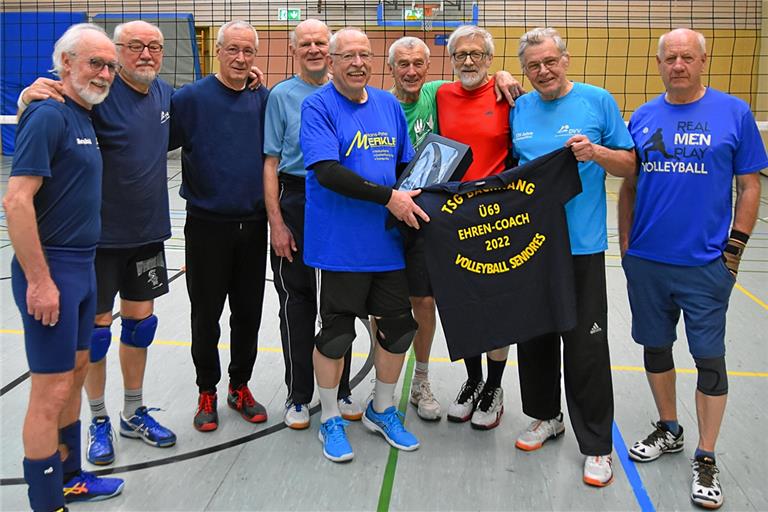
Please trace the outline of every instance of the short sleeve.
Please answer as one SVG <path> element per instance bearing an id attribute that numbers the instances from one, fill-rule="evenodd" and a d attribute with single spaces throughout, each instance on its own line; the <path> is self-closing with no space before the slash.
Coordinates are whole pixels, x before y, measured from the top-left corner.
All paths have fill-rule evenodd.
<path id="1" fill-rule="evenodd" d="M 739 141 L 734 155 L 733 164 L 734 173 L 738 175 L 753 173 L 768 167 L 768 158 L 766 158 L 766 151 L 754 118 L 750 110 L 746 107 L 741 120 Z"/>
<path id="2" fill-rule="evenodd" d="M 11 176 L 36 176 L 51 177 L 51 162 L 56 150 L 63 141 L 66 130 L 66 123 L 63 114 L 55 108 L 47 105 L 41 105 L 37 108 L 25 111 L 20 120 L 17 131 Z"/>
<path id="3" fill-rule="evenodd" d="M 311 95 L 302 102 L 301 117 L 300 142 L 304 158 L 305 168 L 309 168 L 316 163 L 325 160 L 340 161 L 340 150 L 336 130 L 326 106 L 321 100 L 321 95 Z"/>
<path id="4" fill-rule="evenodd" d="M 627 150 L 634 148 L 634 143 L 626 126 L 620 112 L 617 104 L 614 98 L 608 91 L 602 90 L 601 101 L 601 107 L 604 115 L 603 146 L 615 149 L 623 149 Z"/>
<path id="5" fill-rule="evenodd" d="M 285 130 L 285 117 L 282 111 L 283 107 L 279 99 L 279 93 L 272 92 L 267 101 L 265 127 L 264 150 L 264 154 L 278 157 L 282 157 L 282 142 L 284 138 Z"/>

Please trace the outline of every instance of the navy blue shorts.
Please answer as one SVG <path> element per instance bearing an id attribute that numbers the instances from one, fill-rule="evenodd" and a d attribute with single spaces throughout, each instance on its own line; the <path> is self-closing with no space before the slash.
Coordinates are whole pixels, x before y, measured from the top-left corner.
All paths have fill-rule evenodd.
<path id="1" fill-rule="evenodd" d="M 11 266 L 13 296 L 22 316 L 27 359 L 30 371 L 34 373 L 60 373 L 74 370 L 76 351 L 89 350 L 96 309 L 96 281 L 94 267 L 95 250 L 85 251 L 73 251 L 44 248 L 52 278 L 60 293 L 60 313 L 58 322 L 52 327 L 44 325 L 27 312 L 26 296 L 27 288 L 27 281 L 22 269 L 14 256 Z"/>
<path id="2" fill-rule="evenodd" d="M 662 348 L 671 346 L 676 339 L 676 327 L 682 310 L 690 353 L 697 358 L 713 358 L 725 355 L 725 335 L 726 317 L 730 296 L 735 280 L 720 257 L 707 265 L 692 267 L 667 264 L 627 255 L 621 261 L 626 275 L 629 299 L 632 312 L 632 337 L 639 344 L 650 347 Z"/>

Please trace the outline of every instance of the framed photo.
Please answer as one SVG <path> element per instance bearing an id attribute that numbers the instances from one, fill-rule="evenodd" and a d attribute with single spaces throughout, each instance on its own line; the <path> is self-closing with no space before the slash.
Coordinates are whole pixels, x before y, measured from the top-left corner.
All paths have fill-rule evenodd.
<path id="1" fill-rule="evenodd" d="M 473 161 L 472 152 L 469 146 L 435 134 L 429 134 L 422 143 L 413 159 L 408 165 L 396 183 L 395 188 L 399 190 L 413 190 L 423 188 L 436 184 L 460 180 Z"/>

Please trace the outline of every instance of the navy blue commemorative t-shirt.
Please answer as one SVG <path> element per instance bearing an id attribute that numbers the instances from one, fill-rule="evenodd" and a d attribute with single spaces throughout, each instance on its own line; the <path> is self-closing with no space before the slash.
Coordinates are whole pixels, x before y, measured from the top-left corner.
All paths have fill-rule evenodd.
<path id="1" fill-rule="evenodd" d="M 23 113 L 18 123 L 11 176 L 43 176 L 43 182 L 34 199 L 38 229 L 41 243 L 45 247 L 80 249 L 90 249 L 95 247 L 99 241 L 102 167 L 101 155 L 89 112 L 67 97 L 64 104 L 51 99 L 32 103 Z"/>
<path id="2" fill-rule="evenodd" d="M 265 218 L 263 186 L 263 157 L 264 123 L 268 90 L 264 87 L 234 91 L 223 84 L 212 75 L 177 90 L 172 98 L 171 148 L 182 147 L 182 182 L 180 194 L 187 202 L 187 210 L 191 215 L 212 220 L 253 220 Z"/>
<path id="3" fill-rule="evenodd" d="M 133 247 L 166 240 L 171 236 L 167 182 L 167 156 L 170 127 L 170 105 L 173 87 L 158 78 L 151 84 L 148 94 L 139 93 L 127 85 L 120 77 L 116 76 L 109 95 L 103 103 L 94 107 L 93 114 L 94 127 L 99 136 L 104 167 L 102 194 L 102 231 L 99 246 L 108 248 Z"/>
<path id="4" fill-rule="evenodd" d="M 472 182 L 452 182 L 426 188 L 414 199 L 430 217 L 431 221 L 422 225 L 418 233 L 424 237 L 429 275 L 451 359 L 455 360 L 527 340 L 545 333 L 567 331 L 576 325 L 576 304 L 573 262 L 564 205 L 581 191 L 577 162 L 570 149 L 564 148 L 543 156 L 515 169 Z"/>

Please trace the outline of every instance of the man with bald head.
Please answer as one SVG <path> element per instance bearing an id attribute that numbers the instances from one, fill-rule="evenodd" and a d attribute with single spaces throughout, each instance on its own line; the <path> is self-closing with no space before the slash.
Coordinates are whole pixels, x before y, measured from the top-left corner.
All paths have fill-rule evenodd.
<path id="1" fill-rule="evenodd" d="M 121 325 L 119 353 L 124 385 L 124 399 L 119 431 L 122 436 L 142 440 L 153 446 L 168 447 L 176 443 L 176 434 L 158 423 L 149 413 L 143 402 L 143 383 L 147 360 L 147 348 L 152 343 L 158 322 L 154 312 L 154 299 L 168 292 L 168 280 L 163 242 L 171 237 L 167 182 L 167 154 L 170 125 L 170 99 L 174 89 L 158 76 L 163 61 L 163 35 L 158 27 L 143 21 L 132 21 L 115 27 L 114 38 L 120 69 L 108 98 L 94 109 L 93 118 L 104 165 L 101 214 L 102 230 L 96 255 L 97 303 L 90 355 L 91 364 L 85 384 L 92 416 L 88 439 L 87 458 L 92 464 L 105 465 L 115 460 L 114 435 L 105 401 L 106 357 L 112 338 L 111 328 L 115 295 L 119 292 Z M 39 79 L 35 85 L 26 91 L 21 100 L 31 100 L 51 89 L 56 92 L 56 82 Z"/>
<path id="2" fill-rule="evenodd" d="M 742 100 L 703 85 L 701 76 L 708 62 L 704 35 L 689 29 L 677 29 L 660 36 L 656 61 L 666 92 L 635 110 L 628 127 L 640 154 L 637 174 L 625 179 L 620 192 L 619 211 L 620 242 L 632 315 L 632 337 L 643 348 L 646 373 L 660 418 L 651 434 L 631 447 L 628 455 L 637 462 L 653 461 L 664 454 L 684 451 L 683 427 L 677 421 L 675 368 L 672 350 L 681 309 L 684 315 L 688 346 L 696 365 L 698 377 L 695 399 L 699 431 L 697 447 L 693 455 L 691 501 L 708 509 L 718 508 L 724 503 L 715 458 L 715 446 L 724 414 L 728 389 L 725 356 L 726 312 L 743 253 L 755 223 L 760 200 L 759 170 L 768 167 L 768 159 L 750 107 Z M 732 206 L 732 185 L 736 182 L 735 213 Z"/>
<path id="3" fill-rule="evenodd" d="M 335 33 L 330 40 L 327 60 L 333 75 L 333 81 L 305 100 L 302 105 L 300 138 L 305 164 L 309 170 L 306 180 L 306 222 L 304 256 L 305 264 L 315 268 L 318 282 L 320 331 L 315 340 L 314 363 L 322 410 L 319 435 L 325 457 L 337 462 L 352 460 L 354 455 L 345 433 L 346 421 L 341 418 L 337 398 L 344 357 L 355 337 L 355 318 L 375 317 L 376 322 L 374 363 L 376 370 L 374 395 L 363 416 L 363 422 L 369 429 L 381 433 L 392 446 L 407 451 L 418 449 L 419 442 L 403 425 L 393 399 L 394 389 L 417 326 L 410 311 L 402 241 L 397 230 L 386 228 L 389 213 L 417 229 L 417 217 L 428 222 L 428 217 L 412 200 L 418 191 L 403 192 L 393 189 L 397 173 L 414 156 L 404 115 L 396 98 L 389 93 L 368 86 L 373 55 L 368 37 L 358 29 L 347 28 Z"/>
<path id="4" fill-rule="evenodd" d="M 16 151 L 3 205 L 7 216 L 8 231 L 15 253 L 11 266 L 13 294 L 23 321 L 26 352 L 31 376 L 31 390 L 23 429 L 24 459 L 24 477 L 29 487 L 30 507 L 36 511 L 63 510 L 67 501 L 97 501 L 120 494 L 123 487 L 122 479 L 104 478 L 82 471 L 80 421 L 81 390 L 88 368 L 88 358 L 96 299 L 96 287 L 93 263 L 100 230 L 102 159 L 90 116 L 92 107 L 107 98 L 118 67 L 115 47 L 101 28 L 90 24 L 78 24 L 69 28 L 54 45 L 53 66 L 60 79 L 64 103 L 48 99 L 29 107 L 20 117 L 16 139 Z"/>
<path id="5" fill-rule="evenodd" d="M 327 57 L 331 31 L 321 20 L 309 19 L 298 24 L 291 33 L 289 48 L 299 66 L 298 74 L 278 84 L 271 90 L 267 105 L 264 148 L 265 156 L 264 185 L 265 203 L 270 227 L 271 259 L 275 287 L 279 297 L 280 330 L 285 364 L 285 381 L 288 391 L 283 421 L 291 429 L 307 429 L 310 424 L 309 404 L 314 393 L 314 378 L 312 356 L 314 345 L 314 329 L 317 311 L 316 284 L 313 270 L 303 262 L 304 231 L 305 180 L 307 174 L 299 141 L 300 118 L 302 101 L 329 81 Z M 341 417 L 346 420 L 359 420 L 363 414 L 360 406 L 352 398 L 349 384 L 351 349 L 344 355 L 344 367 L 337 396 Z"/>

